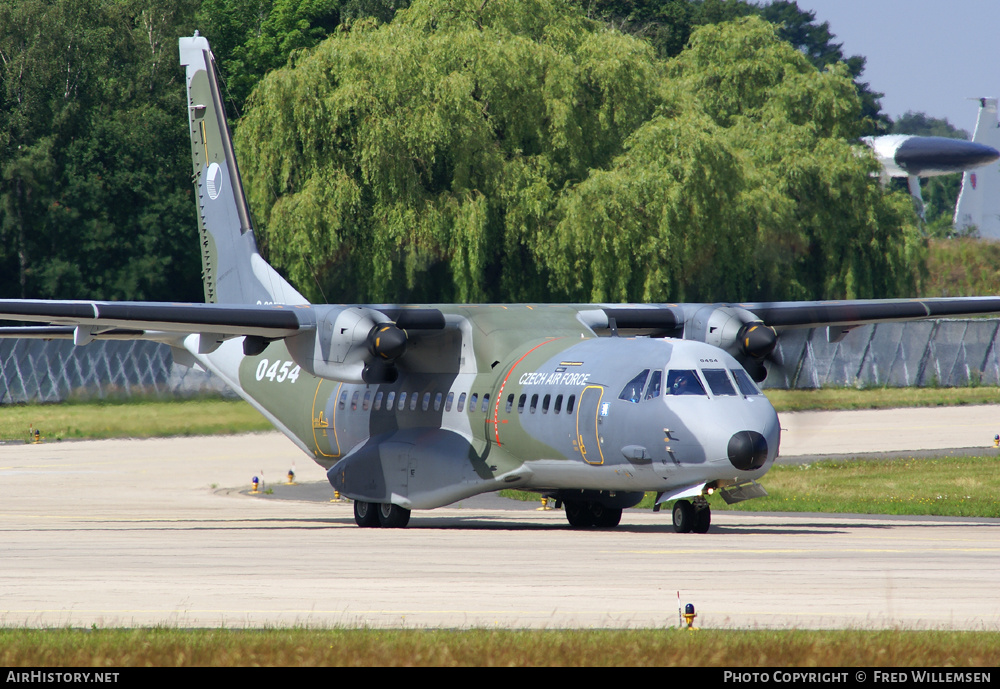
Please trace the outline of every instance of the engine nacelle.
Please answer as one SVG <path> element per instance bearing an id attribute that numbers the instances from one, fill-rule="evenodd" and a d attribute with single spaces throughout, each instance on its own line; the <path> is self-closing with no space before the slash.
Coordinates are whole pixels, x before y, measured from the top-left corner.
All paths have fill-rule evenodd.
<path id="1" fill-rule="evenodd" d="M 766 376 L 766 370 L 763 365 L 764 360 L 772 353 L 777 343 L 777 335 L 773 328 L 764 324 L 756 315 L 745 309 L 734 306 L 721 306 L 714 305 L 701 308 L 685 322 L 684 339 L 699 340 L 720 348 L 734 356 L 747 370 L 756 381 L 761 382 Z"/>
<path id="2" fill-rule="evenodd" d="M 350 383 L 383 382 L 372 380 L 371 367 L 377 360 L 378 375 L 384 378 L 392 369 L 387 366 L 387 356 L 379 356 L 370 344 L 378 328 L 383 328 L 383 338 L 388 334 L 393 343 L 392 358 L 400 356 L 405 346 L 405 334 L 401 346 L 397 333 L 401 333 L 385 314 L 371 308 L 322 305 L 313 307 L 316 312 L 316 330 L 285 339 L 288 350 L 297 365 L 312 375 Z"/>

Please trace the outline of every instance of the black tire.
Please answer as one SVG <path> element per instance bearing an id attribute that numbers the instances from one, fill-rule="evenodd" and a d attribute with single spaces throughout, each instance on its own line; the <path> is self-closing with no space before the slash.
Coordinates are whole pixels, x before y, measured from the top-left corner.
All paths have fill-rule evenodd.
<path id="1" fill-rule="evenodd" d="M 618 526 L 621 520 L 622 514 L 622 510 L 609 508 L 597 502 L 593 502 L 589 504 L 589 509 L 593 525 L 600 528 L 612 528 Z"/>
<path id="2" fill-rule="evenodd" d="M 674 528 L 677 533 L 687 533 L 691 532 L 694 525 L 695 514 L 693 505 L 688 500 L 679 500 L 674 504 L 673 511 L 673 524 Z"/>
<path id="3" fill-rule="evenodd" d="M 586 528 L 594 525 L 593 516 L 586 502 L 571 500 L 566 500 L 564 504 L 567 519 L 570 525 L 576 528 Z"/>
<path id="4" fill-rule="evenodd" d="M 711 523 L 711 511 L 710 507 L 706 505 L 700 509 L 696 510 L 694 516 L 694 522 L 691 530 L 695 533 L 707 533 Z"/>
<path id="5" fill-rule="evenodd" d="M 356 523 L 359 527 L 367 528 L 380 526 L 378 511 L 373 503 L 361 501 L 354 501 L 354 515 Z"/>
<path id="6" fill-rule="evenodd" d="M 381 526 L 385 528 L 403 528 L 408 524 L 411 512 L 407 509 L 401 507 L 390 503 L 381 503 L 376 511 L 378 520 Z"/>

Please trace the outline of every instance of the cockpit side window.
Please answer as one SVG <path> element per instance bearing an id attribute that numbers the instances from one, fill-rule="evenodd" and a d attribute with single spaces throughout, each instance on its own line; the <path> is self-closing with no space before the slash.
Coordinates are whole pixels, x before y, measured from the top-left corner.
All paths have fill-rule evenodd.
<path id="1" fill-rule="evenodd" d="M 742 369 L 732 369 L 733 375 L 742 394 L 747 396 L 758 395 L 762 394 L 746 371 Z"/>
<path id="2" fill-rule="evenodd" d="M 713 394 L 717 396 L 734 396 L 737 394 L 725 370 L 723 369 L 702 369 L 702 372 Z"/>
<path id="3" fill-rule="evenodd" d="M 703 386 L 694 370 L 670 370 L 667 375 L 667 390 L 665 394 L 676 395 L 700 395 L 707 396 Z"/>
<path id="4" fill-rule="evenodd" d="M 619 396 L 619 399 L 628 401 L 634 403 L 638 403 L 641 398 L 643 389 L 650 371 L 649 369 L 645 369 L 626 384 Z"/>
<path id="5" fill-rule="evenodd" d="M 647 400 L 656 398 L 660 396 L 662 377 L 662 370 L 654 370 L 650 378 L 650 381 L 645 394 L 644 399 Z"/>

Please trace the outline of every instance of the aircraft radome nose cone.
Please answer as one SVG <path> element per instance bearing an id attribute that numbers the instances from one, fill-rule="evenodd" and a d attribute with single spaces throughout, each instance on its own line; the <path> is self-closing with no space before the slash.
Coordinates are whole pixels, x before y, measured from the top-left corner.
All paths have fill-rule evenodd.
<path id="1" fill-rule="evenodd" d="M 761 434 L 754 431 L 739 431 L 732 436 L 728 445 L 728 457 L 733 466 L 742 471 L 750 471 L 758 469 L 764 465 L 768 456 L 768 448 L 766 439 Z"/>
<path id="2" fill-rule="evenodd" d="M 936 174 L 959 172 L 981 166 L 1000 159 L 1000 151 L 990 146 L 960 139 L 954 139 L 943 137 L 928 137 L 914 136 L 901 143 L 893 156 L 897 165 L 910 174 Z"/>

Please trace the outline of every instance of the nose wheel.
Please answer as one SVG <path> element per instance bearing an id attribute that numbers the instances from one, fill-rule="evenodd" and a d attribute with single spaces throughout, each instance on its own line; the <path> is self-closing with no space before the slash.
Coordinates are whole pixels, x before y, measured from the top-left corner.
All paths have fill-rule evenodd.
<path id="1" fill-rule="evenodd" d="M 699 497 L 694 504 L 686 500 L 679 500 L 675 502 L 672 515 L 674 528 L 677 533 L 706 533 L 709 529 L 711 522 L 711 512 L 709 504 L 703 497 Z"/>

